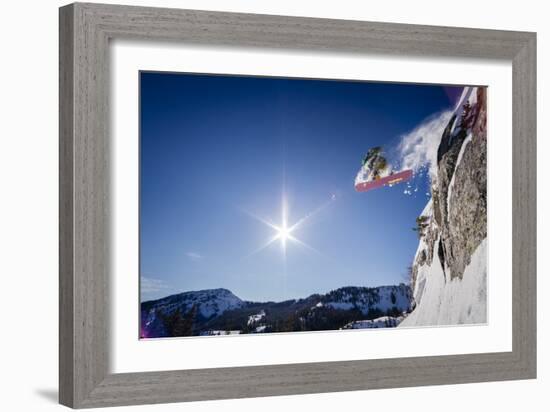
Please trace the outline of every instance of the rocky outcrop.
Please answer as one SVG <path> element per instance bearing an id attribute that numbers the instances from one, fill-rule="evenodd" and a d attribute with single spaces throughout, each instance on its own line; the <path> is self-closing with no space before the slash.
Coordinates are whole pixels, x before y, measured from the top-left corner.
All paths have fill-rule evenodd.
<path id="1" fill-rule="evenodd" d="M 473 120 L 469 141 L 465 141 L 462 148 L 462 157 L 454 172 L 452 190 L 447 194 L 448 206 L 442 237 L 443 243 L 446 247 L 445 261 L 451 278 L 457 277 L 461 278 L 465 268 L 470 262 L 470 258 L 481 242 L 487 235 L 487 146 L 486 123 L 486 88 L 478 88 L 477 104 L 478 112 Z"/>
<path id="2" fill-rule="evenodd" d="M 412 268 L 412 284 L 416 305 L 419 305 L 430 276 L 436 273 L 444 278 L 443 282 L 461 281 L 474 254 L 487 236 L 487 169 L 486 88 L 466 88 L 463 98 L 442 134 L 437 153 L 436 173 L 432 182 L 432 198 L 422 214 L 428 222 L 428 226 L 423 230 Z"/>
<path id="3" fill-rule="evenodd" d="M 438 201 L 440 220 L 439 225 L 441 229 L 440 244 L 440 256 L 445 265 L 444 272 L 451 280 L 457 277 L 461 279 L 465 268 L 470 262 L 470 258 L 483 239 L 487 237 L 487 147 L 486 124 L 486 88 L 476 88 L 476 103 L 464 112 L 455 129 L 453 143 L 447 152 L 443 154 L 438 166 Z"/>

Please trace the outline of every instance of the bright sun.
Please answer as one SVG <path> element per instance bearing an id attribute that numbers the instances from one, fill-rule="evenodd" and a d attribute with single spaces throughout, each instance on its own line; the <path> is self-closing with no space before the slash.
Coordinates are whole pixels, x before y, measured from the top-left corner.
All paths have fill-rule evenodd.
<path id="1" fill-rule="evenodd" d="M 284 241 L 285 240 L 289 237 L 290 233 L 287 229 L 286 227 L 281 227 L 279 230 L 279 234 L 280 238 Z"/>
<path id="2" fill-rule="evenodd" d="M 298 244 L 314 252 L 319 253 L 318 251 L 307 244 L 296 238 L 293 234 L 295 230 L 310 218 L 324 208 L 336 198 L 333 194 L 330 200 L 300 219 L 294 224 L 289 226 L 288 221 L 288 215 L 286 197 L 283 195 L 281 211 L 281 222 L 279 226 L 270 221 L 257 216 L 251 213 L 247 212 L 246 213 L 273 229 L 275 231 L 275 235 L 264 244 L 253 252 L 250 255 L 254 254 L 266 248 L 276 241 L 280 240 L 284 258 L 286 258 L 286 253 L 288 241 Z"/>
<path id="3" fill-rule="evenodd" d="M 283 224 L 281 227 L 277 227 L 277 234 L 276 238 L 281 240 L 281 244 L 284 250 L 285 248 L 286 250 L 286 244 L 288 239 L 297 241 L 296 240 L 291 234 L 291 230 L 294 228 L 287 228 L 286 223 L 287 222 L 283 222 Z"/>

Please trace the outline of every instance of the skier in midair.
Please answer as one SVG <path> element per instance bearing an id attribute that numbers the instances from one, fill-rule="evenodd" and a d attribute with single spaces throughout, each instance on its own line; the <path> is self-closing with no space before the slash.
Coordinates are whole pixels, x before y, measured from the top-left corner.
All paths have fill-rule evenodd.
<path id="1" fill-rule="evenodd" d="M 382 156 L 382 148 L 378 146 L 369 149 L 362 162 L 363 168 L 370 171 L 372 178 L 372 180 L 381 178 L 380 177 L 381 172 L 385 170 L 387 166 L 387 162 L 384 156 Z"/>
<path id="2" fill-rule="evenodd" d="M 382 148 L 378 146 L 369 149 L 367 153 L 362 160 L 362 166 L 355 179 L 355 189 L 360 192 L 365 192 L 383 186 L 392 186 L 398 183 L 409 180 L 412 176 L 412 170 L 403 170 L 396 173 L 382 154 Z"/>

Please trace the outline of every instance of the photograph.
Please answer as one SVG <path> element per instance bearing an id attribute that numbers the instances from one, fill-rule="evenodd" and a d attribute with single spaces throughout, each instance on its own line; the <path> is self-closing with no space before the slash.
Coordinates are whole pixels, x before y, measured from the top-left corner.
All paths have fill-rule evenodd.
<path id="1" fill-rule="evenodd" d="M 342 333 L 361 329 L 487 324 L 487 86 L 380 82 L 376 81 L 139 71 L 139 231 L 140 339 L 331 331 Z"/>

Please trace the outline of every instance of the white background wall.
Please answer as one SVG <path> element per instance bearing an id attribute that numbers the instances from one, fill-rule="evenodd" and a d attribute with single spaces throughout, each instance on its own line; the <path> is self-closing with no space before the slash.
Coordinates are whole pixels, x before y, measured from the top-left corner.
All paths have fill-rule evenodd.
<path id="1" fill-rule="evenodd" d="M 57 404 L 57 264 L 58 148 L 57 125 L 58 113 L 57 80 L 58 60 L 57 7 L 65 3 L 56 0 L 40 1 L 11 1 L 2 3 L 0 85 L 0 382 L 3 389 L 0 404 L 3 410 L 43 411 L 61 409 Z M 549 210 L 549 187 L 545 180 L 549 175 L 550 165 L 542 155 L 550 151 L 550 144 L 546 138 L 550 131 L 543 115 L 550 110 L 546 97 L 550 92 L 549 82 L 550 32 L 544 2 L 532 0 L 518 2 L 466 0 L 451 3 L 440 0 L 359 1 L 225 0 L 138 1 L 124 0 L 128 4 L 362 20 L 538 31 L 538 154 L 538 216 L 539 376 L 538 380 L 343 393 L 134 407 L 134 410 L 160 411 L 269 410 L 400 410 L 405 408 L 409 411 L 522 410 L 543 410 L 548 407 L 548 393 L 550 382 L 547 351 L 550 328 L 548 324 L 549 308 L 545 292 L 550 284 L 544 275 L 550 273 L 550 264 L 544 259 L 550 248 L 549 221 L 545 212 Z"/>

